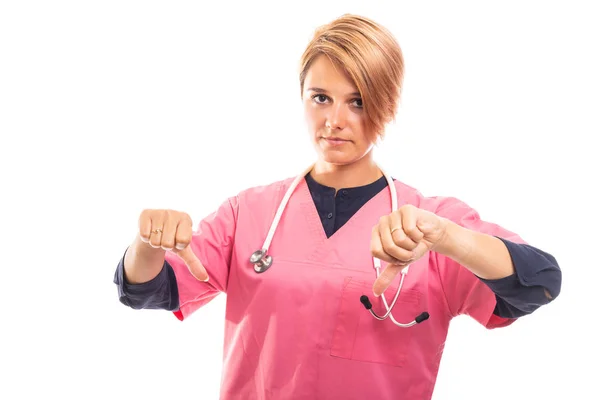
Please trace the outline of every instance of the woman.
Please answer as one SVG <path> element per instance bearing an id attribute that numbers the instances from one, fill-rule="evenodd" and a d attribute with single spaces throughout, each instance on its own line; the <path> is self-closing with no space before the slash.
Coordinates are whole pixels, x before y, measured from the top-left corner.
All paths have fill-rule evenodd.
<path id="1" fill-rule="evenodd" d="M 432 394 L 449 323 L 456 315 L 467 314 L 488 328 L 504 327 L 555 298 L 560 293 L 561 273 L 554 257 L 525 243 L 518 235 L 480 219 L 476 211 L 456 198 L 422 196 L 418 191 L 385 175 L 373 159 L 372 148 L 396 113 L 403 76 L 403 56 L 395 39 L 386 29 L 371 20 L 358 16 L 346 15 L 319 29 L 301 58 L 300 85 L 306 120 L 317 155 L 316 163 L 299 176 L 265 186 L 250 188 L 227 200 L 194 230 L 188 214 L 170 210 L 144 210 L 139 218 L 139 233 L 119 264 L 115 276 L 121 302 L 133 308 L 159 308 L 171 311 L 182 321 L 221 292 L 227 293 L 224 370 L 221 393 L 222 399 L 392 399 L 429 399 Z M 383 314 L 402 285 L 390 318 L 378 320 L 370 313 Z M 381 265 L 382 272 L 376 280 L 373 268 Z"/>

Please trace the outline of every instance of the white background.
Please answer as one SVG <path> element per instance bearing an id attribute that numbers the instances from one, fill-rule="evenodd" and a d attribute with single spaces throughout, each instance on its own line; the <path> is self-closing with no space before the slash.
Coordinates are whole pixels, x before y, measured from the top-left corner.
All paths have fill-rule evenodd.
<path id="1" fill-rule="evenodd" d="M 598 330 L 596 326 L 598 266 L 598 151 L 600 78 L 598 14 L 589 1 L 537 2 L 427 2 L 324 1 L 271 4 L 261 3 L 122 1 L 4 1 L 0 7 L 0 125 L 2 290 L 0 398 L 7 399 L 43 398 L 84 399 L 218 399 L 225 298 L 224 294 L 182 324 L 166 311 L 133 311 L 120 304 L 112 280 L 116 264 L 135 235 L 138 215 L 143 208 L 171 208 L 188 211 L 196 223 L 227 197 L 247 187 L 293 176 L 314 159 L 303 122 L 297 75 L 300 56 L 315 27 L 347 12 L 370 16 L 388 27 L 399 39 L 406 61 L 405 89 L 397 123 L 389 128 L 387 140 L 377 149 L 377 159 L 392 175 L 429 195 L 453 195 L 475 207 L 484 219 L 495 221 L 557 257 L 563 271 L 563 291 L 556 301 L 505 329 L 487 331 L 466 317 L 453 321 L 433 398 L 438 399 L 597 399 Z"/>

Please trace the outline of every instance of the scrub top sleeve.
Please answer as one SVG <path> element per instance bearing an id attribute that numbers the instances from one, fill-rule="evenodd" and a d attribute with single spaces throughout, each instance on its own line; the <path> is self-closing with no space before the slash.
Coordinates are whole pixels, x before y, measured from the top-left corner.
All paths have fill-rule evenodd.
<path id="1" fill-rule="evenodd" d="M 505 318 L 494 314 L 497 302 L 496 295 L 484 281 L 452 259 L 434 252 L 434 257 L 436 261 L 440 280 L 451 316 L 469 315 L 482 325 L 489 329 L 506 326 L 514 322 L 516 318 Z M 482 220 L 476 211 L 463 202 L 455 198 L 438 198 L 439 203 L 435 213 L 440 216 L 448 219 L 459 225 L 472 230 L 505 239 L 515 243 L 526 243 L 518 235 L 503 228 L 496 224 Z"/>
<path id="2" fill-rule="evenodd" d="M 124 255 L 121 259 L 115 272 L 113 281 L 117 286 L 119 300 L 121 303 L 134 309 L 161 309 L 173 311 L 178 309 L 178 297 L 175 277 L 171 268 L 165 260 L 163 267 L 158 275 L 153 279 L 147 282 L 138 284 L 131 284 L 126 280 L 124 272 Z"/>
<path id="3" fill-rule="evenodd" d="M 515 268 L 515 274 L 508 277 L 495 280 L 480 279 L 494 291 L 498 298 L 498 306 L 495 313 L 501 316 L 513 317 L 523 316 L 531 313 L 541 306 L 550 303 L 560 294 L 562 279 L 562 273 L 557 261 L 552 255 L 528 244 L 515 243 L 500 237 L 509 252 Z"/>
<path id="4" fill-rule="evenodd" d="M 165 260 L 171 267 L 175 275 L 179 297 L 179 309 L 174 312 L 175 316 L 182 321 L 201 307 L 209 302 L 222 292 L 227 292 L 227 288 L 238 210 L 238 200 L 236 196 L 222 203 L 218 209 L 203 219 L 194 231 L 190 245 L 193 251 L 209 274 L 209 282 L 198 281 L 189 271 L 182 259 L 172 252 L 166 252 Z"/>

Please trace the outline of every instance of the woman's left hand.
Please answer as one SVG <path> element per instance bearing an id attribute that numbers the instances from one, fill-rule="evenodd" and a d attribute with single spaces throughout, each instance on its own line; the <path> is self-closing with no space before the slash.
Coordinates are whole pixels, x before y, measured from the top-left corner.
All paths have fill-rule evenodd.
<path id="1" fill-rule="evenodd" d="M 423 210 L 411 205 L 404 205 L 394 212 L 381 218 L 379 222 L 372 230 L 371 247 L 372 256 L 388 263 L 387 267 L 383 270 L 373 286 L 375 296 L 381 295 L 399 273 L 408 265 L 422 257 L 426 252 L 434 249 L 445 237 L 448 224 L 448 220 L 428 211 Z"/>

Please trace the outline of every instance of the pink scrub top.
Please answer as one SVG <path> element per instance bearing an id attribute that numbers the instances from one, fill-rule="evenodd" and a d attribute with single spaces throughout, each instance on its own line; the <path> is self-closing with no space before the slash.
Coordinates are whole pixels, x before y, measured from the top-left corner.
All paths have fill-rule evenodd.
<path id="1" fill-rule="evenodd" d="M 373 297 L 372 288 L 376 275 L 370 250 L 371 231 L 381 216 L 391 213 L 390 191 L 385 188 L 363 206 L 344 226 L 327 239 L 306 182 L 302 180 L 292 195 L 279 223 L 268 252 L 273 258 L 273 265 L 265 273 L 257 274 L 249 260 L 251 254 L 262 247 L 280 202 L 293 179 L 289 178 L 270 185 L 248 189 L 227 200 L 212 214 L 201 221 L 193 237 L 192 248 L 209 273 L 210 279 L 206 283 L 196 280 L 178 257 L 168 251 L 166 258 L 175 271 L 179 292 L 180 310 L 174 313 L 182 321 L 222 292 L 227 294 L 221 399 L 346 399 L 386 399 L 425 400 L 431 398 L 450 322 L 456 315 L 467 314 L 489 329 L 508 325 L 514 321 L 493 315 L 496 302 L 494 293 L 472 273 L 447 257 L 431 252 L 412 264 L 393 312 L 397 322 L 408 323 L 424 310 L 430 314 L 429 320 L 409 328 L 397 327 L 391 320 L 377 321 L 360 302 L 361 295 L 368 294 L 376 312 L 381 315 L 385 312 L 381 299 Z M 524 244 L 520 237 L 495 224 L 482 221 L 477 212 L 454 197 L 425 197 L 413 188 L 396 181 L 399 207 L 408 204 L 433 212 L 462 226 Z M 388 303 L 392 301 L 399 281 L 398 277 L 386 292 Z"/>

